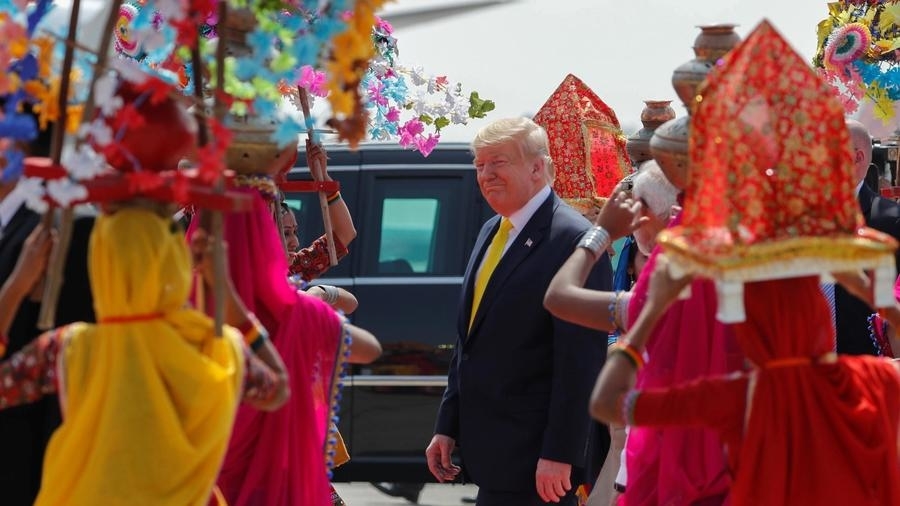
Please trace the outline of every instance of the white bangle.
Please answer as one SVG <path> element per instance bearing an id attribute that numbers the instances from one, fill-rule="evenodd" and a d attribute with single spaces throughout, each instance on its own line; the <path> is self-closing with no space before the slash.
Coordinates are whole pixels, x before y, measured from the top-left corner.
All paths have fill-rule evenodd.
<path id="1" fill-rule="evenodd" d="M 323 285 L 318 285 L 323 291 L 325 293 L 325 297 L 323 300 L 330 305 L 334 305 L 337 301 L 339 296 L 339 291 L 337 287 L 330 285 L 321 284 Z"/>
<path id="2" fill-rule="evenodd" d="M 577 247 L 586 249 L 592 253 L 595 260 L 608 248 L 611 242 L 609 233 L 602 226 L 593 226 L 587 231 L 577 245 Z"/>

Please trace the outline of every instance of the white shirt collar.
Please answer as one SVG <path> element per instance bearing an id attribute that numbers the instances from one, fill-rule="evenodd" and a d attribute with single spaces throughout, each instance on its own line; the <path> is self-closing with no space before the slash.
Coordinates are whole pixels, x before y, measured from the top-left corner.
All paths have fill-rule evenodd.
<path id="1" fill-rule="evenodd" d="M 508 218 L 512 224 L 515 231 L 521 231 L 527 224 L 540 206 L 550 194 L 551 190 L 549 185 L 544 185 L 522 208 L 511 214 Z"/>
<path id="2" fill-rule="evenodd" d="M 25 198 L 17 187 L 13 191 L 0 201 L 0 230 L 4 229 L 25 202 Z"/>
<path id="3" fill-rule="evenodd" d="M 862 180 L 857 184 L 855 194 L 857 196 L 859 196 L 861 190 L 863 185 L 865 184 L 865 180 Z"/>

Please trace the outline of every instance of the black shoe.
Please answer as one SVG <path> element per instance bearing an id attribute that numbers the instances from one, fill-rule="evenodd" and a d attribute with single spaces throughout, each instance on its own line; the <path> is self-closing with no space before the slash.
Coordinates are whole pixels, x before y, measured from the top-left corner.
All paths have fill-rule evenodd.
<path id="1" fill-rule="evenodd" d="M 425 484 L 403 483 L 380 482 L 374 483 L 374 482 L 370 484 L 383 493 L 393 497 L 401 497 L 414 504 L 418 504 L 419 496 Z"/>

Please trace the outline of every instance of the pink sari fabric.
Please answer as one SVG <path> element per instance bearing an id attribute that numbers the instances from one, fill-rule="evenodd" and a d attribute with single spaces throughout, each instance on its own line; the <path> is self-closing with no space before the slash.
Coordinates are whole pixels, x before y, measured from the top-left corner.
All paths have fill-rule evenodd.
<path id="1" fill-rule="evenodd" d="M 717 433 L 708 429 L 631 427 L 626 444 L 627 486 L 621 504 L 628 506 L 651 506 L 712 505 L 724 503 L 730 484 L 730 479 L 722 443 Z M 636 388 L 641 389 L 667 387 L 703 377 L 730 373 L 743 368 L 743 359 L 731 329 L 715 320 L 717 302 L 714 284 L 706 280 L 695 280 L 691 286 L 691 296 L 688 300 L 676 301 L 658 324 L 647 345 L 649 362 L 638 376 Z M 646 299 L 649 279 L 661 250 L 657 247 L 652 253 L 633 290 L 634 295 L 629 306 L 629 326 L 633 325 Z"/>
<path id="2" fill-rule="evenodd" d="M 326 455 L 329 444 L 328 422 L 332 418 L 339 370 L 343 367 L 344 344 L 342 320 L 326 303 L 298 293 L 287 282 L 288 265 L 274 221 L 267 205 L 255 190 L 246 190 L 253 198 L 252 212 L 225 214 L 225 236 L 228 246 L 230 274 L 240 297 L 266 328 L 289 372 L 291 396 L 287 404 L 279 410 L 268 414 L 243 405 L 238 412 L 226 457 L 217 483 L 230 506 L 289 506 L 296 505 L 325 506 L 331 504 Z M 192 233 L 197 223 L 192 222 L 188 235 Z"/>

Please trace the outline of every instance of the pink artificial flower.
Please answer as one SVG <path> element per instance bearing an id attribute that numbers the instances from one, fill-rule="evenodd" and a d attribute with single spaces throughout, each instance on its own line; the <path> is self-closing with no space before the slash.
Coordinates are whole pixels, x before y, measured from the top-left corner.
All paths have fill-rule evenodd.
<path id="1" fill-rule="evenodd" d="M 413 147 L 416 143 L 416 139 L 424 130 L 424 125 L 419 119 L 411 119 L 399 128 L 398 132 L 400 136 L 399 143 L 402 147 Z"/>
<path id="2" fill-rule="evenodd" d="M 378 28 L 386 33 L 386 34 L 391 35 L 393 32 L 393 28 L 391 24 L 387 21 L 381 18 L 376 16 L 376 24 Z"/>
<path id="3" fill-rule="evenodd" d="M 440 138 L 439 134 L 429 134 L 427 138 L 420 135 L 416 141 L 416 147 L 420 153 L 421 152 L 423 156 L 427 157 L 438 143 Z"/>
<path id="4" fill-rule="evenodd" d="M 394 107 L 391 107 L 385 115 L 385 118 L 390 122 L 395 123 L 399 122 L 400 116 L 400 110 Z"/>
<path id="5" fill-rule="evenodd" d="M 325 73 L 320 71 L 315 70 L 311 65 L 305 65 L 301 67 L 298 85 L 301 86 L 315 96 L 319 97 L 323 97 L 327 96 L 328 92 L 325 88 L 326 78 Z"/>
<path id="6" fill-rule="evenodd" d="M 367 88 L 367 92 L 371 101 L 376 104 L 386 107 L 388 104 L 388 99 L 382 95 L 383 83 L 376 81 L 372 81 Z"/>

